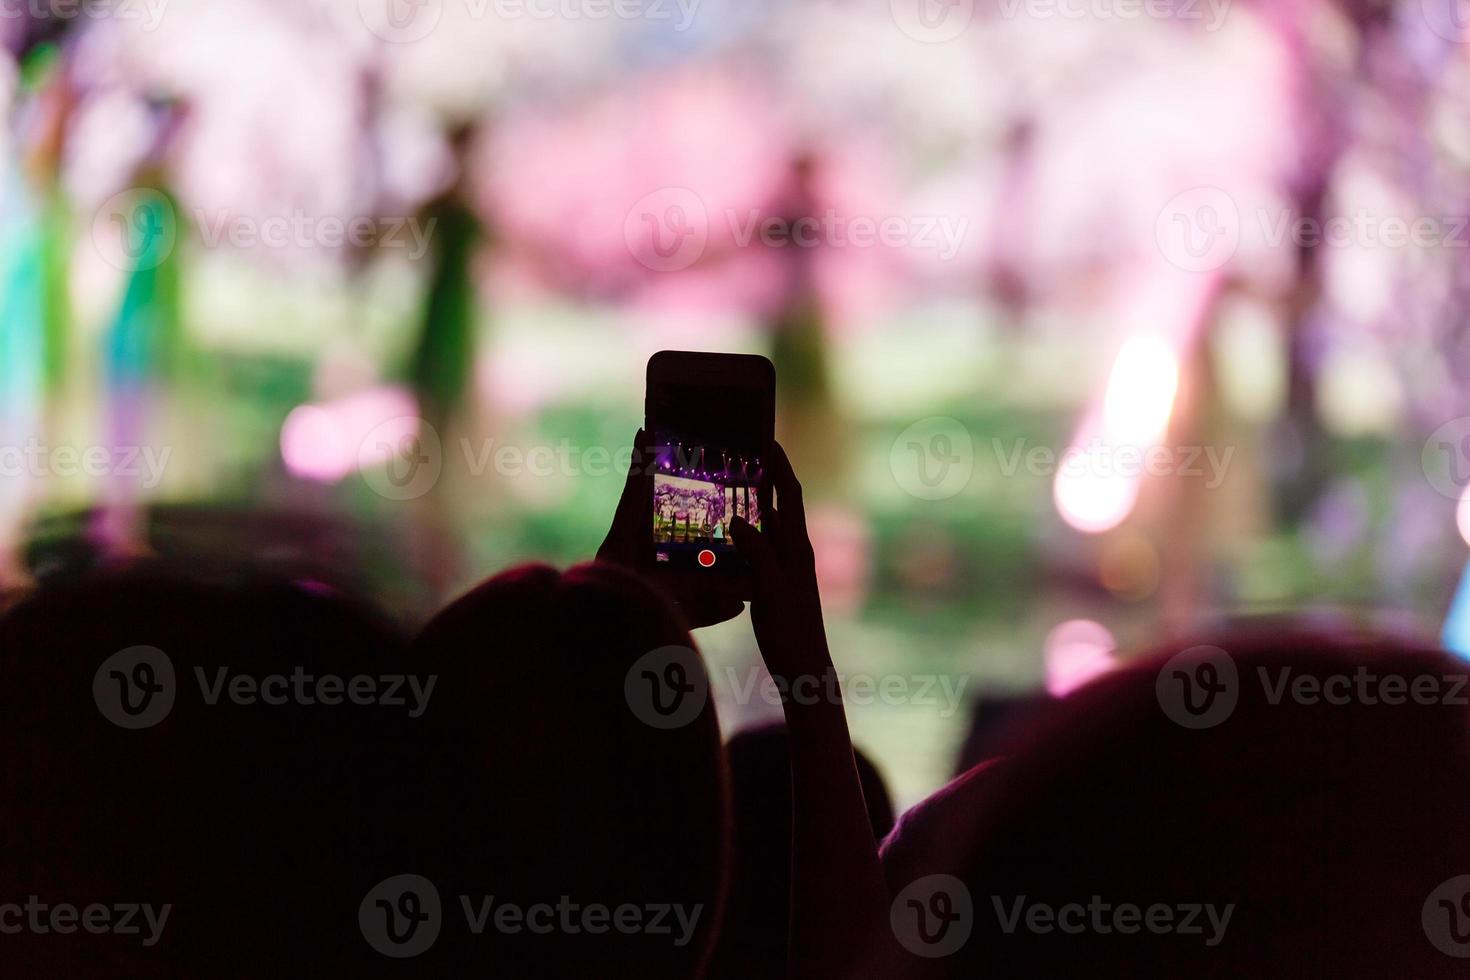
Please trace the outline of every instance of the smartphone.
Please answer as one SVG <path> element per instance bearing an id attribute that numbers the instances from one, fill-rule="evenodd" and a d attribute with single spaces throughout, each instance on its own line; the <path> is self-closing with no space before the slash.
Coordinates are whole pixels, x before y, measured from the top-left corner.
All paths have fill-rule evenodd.
<path id="1" fill-rule="evenodd" d="M 748 599 L 748 567 L 730 536 L 730 521 L 738 515 L 757 528 L 761 526 L 760 492 L 766 456 L 774 438 L 775 374 L 772 362 L 761 356 L 660 350 L 648 361 L 644 428 L 653 448 L 652 532 L 647 559 L 650 571 L 707 577 L 725 587 L 734 586 Z"/>

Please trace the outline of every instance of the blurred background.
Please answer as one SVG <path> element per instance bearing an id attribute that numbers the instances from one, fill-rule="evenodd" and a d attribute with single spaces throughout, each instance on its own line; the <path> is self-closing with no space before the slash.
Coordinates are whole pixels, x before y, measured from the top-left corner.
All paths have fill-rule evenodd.
<path id="1" fill-rule="evenodd" d="M 586 560 L 605 534 L 642 414 L 643 364 L 659 348 L 760 352 L 777 364 L 779 433 L 804 480 L 834 654 L 848 678 L 854 736 L 883 766 L 904 804 L 951 774 L 970 726 L 1030 697 L 1061 693 L 1161 638 L 1241 619 L 1284 617 L 1387 630 L 1470 651 L 1470 613 L 1457 600 L 1470 535 L 1470 111 L 1470 6 L 1458 0 L 90 0 L 0 0 L 0 583 L 19 587 L 121 555 L 156 554 L 220 576 L 242 560 L 374 597 L 410 628 L 477 579 L 520 560 Z M 775 715 L 744 616 L 704 635 L 727 728 Z"/>

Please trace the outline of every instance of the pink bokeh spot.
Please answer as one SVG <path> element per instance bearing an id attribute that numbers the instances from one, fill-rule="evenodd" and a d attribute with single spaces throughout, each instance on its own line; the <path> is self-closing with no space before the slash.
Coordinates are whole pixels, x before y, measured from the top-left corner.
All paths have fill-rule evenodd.
<path id="1" fill-rule="evenodd" d="M 553 265 L 552 274 L 595 292 L 619 291 L 656 273 L 639 263 L 639 250 L 629 243 L 630 213 L 647 196 L 676 192 L 688 219 L 709 235 L 701 263 L 730 250 L 736 237 L 728 216 L 768 205 L 784 181 L 785 137 L 763 93 L 737 78 L 709 71 L 681 71 L 630 89 L 614 92 L 575 110 L 553 115 L 542 109 L 510 117 L 498 126 L 489 147 L 478 194 L 512 239 Z"/>
<path id="2" fill-rule="evenodd" d="M 282 459 L 288 471 L 297 477 L 319 483 L 338 483 L 360 466 L 386 461 L 390 456 L 365 445 L 369 435 L 386 425 L 395 429 L 388 436 L 411 437 L 418 433 L 417 405 L 411 393 L 399 388 L 383 387 L 366 390 L 334 401 L 300 405 L 290 413 L 283 424 L 280 439 Z M 385 437 L 385 444 L 394 445 L 397 439 Z"/>
<path id="3" fill-rule="evenodd" d="M 1104 626 L 1092 620 L 1079 619 L 1063 622 L 1052 629 L 1045 640 L 1044 651 L 1047 691 L 1055 697 L 1063 697 L 1113 669 L 1117 663 L 1115 653 L 1116 646 L 1113 636 Z"/>

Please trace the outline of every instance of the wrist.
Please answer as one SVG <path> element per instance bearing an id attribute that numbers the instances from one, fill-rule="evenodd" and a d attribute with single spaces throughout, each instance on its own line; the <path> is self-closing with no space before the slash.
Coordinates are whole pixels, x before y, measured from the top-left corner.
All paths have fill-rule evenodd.
<path id="1" fill-rule="evenodd" d="M 819 654 L 798 662 L 789 659 L 785 670 L 770 666 L 770 674 L 780 699 L 783 711 L 789 718 L 794 715 L 803 717 L 827 713 L 835 709 L 841 712 L 844 702 L 841 677 L 824 650 Z"/>

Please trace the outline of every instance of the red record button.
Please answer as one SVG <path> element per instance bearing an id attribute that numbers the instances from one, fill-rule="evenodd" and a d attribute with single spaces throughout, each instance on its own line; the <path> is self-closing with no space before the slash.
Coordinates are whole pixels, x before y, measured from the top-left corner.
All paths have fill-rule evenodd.
<path id="1" fill-rule="evenodd" d="M 697 558 L 700 565 L 706 568 L 712 567 L 715 563 L 716 559 L 714 552 L 708 549 L 704 549 L 699 552 Z"/>

